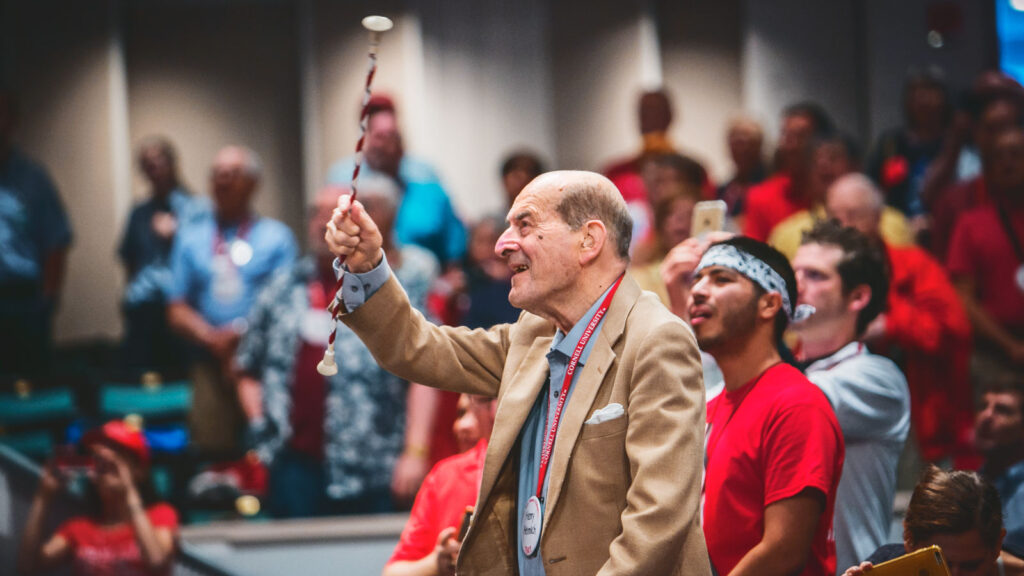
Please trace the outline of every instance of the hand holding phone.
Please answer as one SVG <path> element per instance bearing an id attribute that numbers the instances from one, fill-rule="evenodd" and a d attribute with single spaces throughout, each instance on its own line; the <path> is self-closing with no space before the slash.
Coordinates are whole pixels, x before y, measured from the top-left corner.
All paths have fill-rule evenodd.
<path id="1" fill-rule="evenodd" d="M 691 237 L 701 238 L 712 232 L 720 231 L 724 230 L 727 210 L 727 204 L 721 200 L 714 200 L 712 201 L 702 201 L 697 203 L 694 207 L 690 233 Z"/>
<path id="2" fill-rule="evenodd" d="M 920 549 L 895 559 L 874 566 L 868 573 L 872 576 L 950 576 L 949 570 L 939 547 L 934 545 L 929 547 Z"/>

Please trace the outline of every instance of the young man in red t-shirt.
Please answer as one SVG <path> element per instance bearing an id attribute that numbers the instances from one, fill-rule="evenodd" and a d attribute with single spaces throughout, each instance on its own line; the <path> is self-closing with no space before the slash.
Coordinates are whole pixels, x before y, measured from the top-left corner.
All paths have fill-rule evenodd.
<path id="1" fill-rule="evenodd" d="M 489 436 L 493 428 L 496 400 L 464 394 L 459 397 L 458 415 L 453 428 L 460 445 L 473 445 L 472 449 L 440 461 L 425 478 L 417 495 L 410 516 L 394 552 L 383 570 L 383 576 L 446 576 L 453 573 L 460 545 L 458 531 L 467 508 L 476 504 Z"/>
<path id="2" fill-rule="evenodd" d="M 688 316 L 701 348 L 715 357 L 724 377 L 725 390 L 708 404 L 703 509 L 703 525 L 711 562 L 719 576 L 803 574 L 816 576 L 836 573 L 835 541 L 831 532 L 834 506 L 844 455 L 844 443 L 836 417 L 826 396 L 795 368 L 783 362 L 778 348 L 782 333 L 791 319 L 805 317 L 810 310 L 794 307 L 797 299 L 795 274 L 784 256 L 769 246 L 744 236 L 708 245 L 697 239 L 683 245 L 699 263 L 695 266 L 689 296 Z"/>

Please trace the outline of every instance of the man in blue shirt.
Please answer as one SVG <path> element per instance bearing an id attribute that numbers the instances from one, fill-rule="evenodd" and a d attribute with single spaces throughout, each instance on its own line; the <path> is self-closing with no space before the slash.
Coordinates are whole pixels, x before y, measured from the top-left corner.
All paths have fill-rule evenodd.
<path id="1" fill-rule="evenodd" d="M 180 339 L 169 330 L 166 318 L 166 294 L 171 288 L 170 253 L 177 230 L 204 209 L 179 181 L 176 152 L 172 144 L 164 137 L 152 137 L 141 143 L 138 153 L 139 166 L 150 186 L 150 198 L 136 205 L 130 215 L 117 253 L 125 269 L 127 279 L 122 304 L 125 326 L 123 342 L 124 366 L 134 371 L 158 370 L 164 372 L 182 368 L 184 350 Z"/>
<path id="2" fill-rule="evenodd" d="M 201 452 L 227 455 L 236 451 L 244 422 L 235 391 L 231 360 L 240 337 L 246 328 L 245 319 L 259 291 L 279 268 L 290 265 L 296 257 L 297 249 L 292 232 L 281 222 L 254 214 L 250 205 L 259 180 L 261 165 L 256 153 L 246 147 L 229 146 L 217 153 L 211 173 L 211 182 L 214 210 L 209 216 L 197 218 L 183 224 L 171 253 L 172 278 L 168 294 L 168 324 L 197 347 L 197 353 L 191 371 L 194 388 L 193 407 L 191 416 L 192 442 Z"/>
<path id="3" fill-rule="evenodd" d="M 523 190 L 508 213 L 509 225 L 494 247 L 513 273 L 509 301 L 524 310 L 516 322 L 485 330 L 434 326 L 413 311 L 383 256 L 381 233 L 360 204 L 342 198 L 328 227 L 327 240 L 335 255 L 347 257 L 341 292 L 342 319 L 366 344 L 383 367 L 428 386 L 498 398 L 498 409 L 482 477 L 478 506 L 458 558 L 458 572 L 470 574 L 709 574 L 710 566 L 698 518 L 704 421 L 704 403 L 699 354 L 692 331 L 626 274 L 632 220 L 620 193 L 608 179 L 594 173 L 565 171 L 540 175 Z"/>
<path id="4" fill-rule="evenodd" d="M 52 317 L 58 303 L 64 275 L 67 251 L 72 239 L 70 225 L 56 188 L 46 170 L 16 150 L 11 140 L 16 120 L 16 103 L 12 94 L 0 88 L 0 373 L 15 374 L 37 374 L 46 368 L 52 342 Z"/>
<path id="5" fill-rule="evenodd" d="M 1021 376 L 1019 371 L 1015 378 L 992 379 L 987 382 L 981 409 L 977 415 L 975 427 L 975 440 L 976 446 L 985 459 L 981 472 L 995 487 L 999 493 L 1003 508 L 1004 527 L 1006 531 L 1002 546 L 1017 555 L 1024 553 L 1024 387 L 1021 383 Z"/>
<path id="6" fill-rule="evenodd" d="M 458 263 L 465 255 L 467 238 L 465 227 L 456 214 L 434 168 L 425 162 L 405 154 L 393 102 L 387 96 L 377 96 L 370 100 L 363 165 L 360 173 L 380 173 L 398 181 L 402 196 L 395 224 L 395 233 L 400 243 L 419 245 L 433 252 L 443 268 Z M 350 187 L 355 159 L 349 156 L 331 166 L 327 179 L 329 185 Z"/>

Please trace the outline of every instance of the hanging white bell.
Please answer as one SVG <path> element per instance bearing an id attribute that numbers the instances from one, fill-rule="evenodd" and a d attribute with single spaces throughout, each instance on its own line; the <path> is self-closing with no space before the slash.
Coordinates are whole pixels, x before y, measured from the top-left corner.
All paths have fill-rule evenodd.
<path id="1" fill-rule="evenodd" d="M 334 348 L 333 343 L 329 343 L 323 358 L 317 365 L 317 371 L 324 376 L 332 376 L 338 373 L 338 369 L 335 360 Z"/>

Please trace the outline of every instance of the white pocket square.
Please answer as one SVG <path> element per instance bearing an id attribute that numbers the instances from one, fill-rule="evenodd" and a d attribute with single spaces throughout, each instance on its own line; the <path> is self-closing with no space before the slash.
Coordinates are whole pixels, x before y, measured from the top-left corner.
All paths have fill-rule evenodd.
<path id="1" fill-rule="evenodd" d="M 619 418 L 625 414 L 623 406 L 618 403 L 612 403 L 604 407 L 594 411 L 591 417 L 583 423 L 585 424 L 597 424 Z"/>

